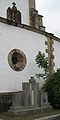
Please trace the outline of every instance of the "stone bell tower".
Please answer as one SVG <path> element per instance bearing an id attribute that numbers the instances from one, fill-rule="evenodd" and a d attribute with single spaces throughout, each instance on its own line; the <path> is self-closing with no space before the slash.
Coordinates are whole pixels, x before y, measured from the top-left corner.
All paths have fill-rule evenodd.
<path id="1" fill-rule="evenodd" d="M 43 16 L 38 14 L 38 10 L 37 12 L 36 7 L 35 0 L 29 0 L 29 23 L 32 28 L 36 28 L 40 30 L 45 31 L 45 27 L 43 25 L 43 19 L 42 21 Z"/>
<path id="2" fill-rule="evenodd" d="M 35 0 L 29 0 L 29 8 L 31 8 L 35 9 Z"/>

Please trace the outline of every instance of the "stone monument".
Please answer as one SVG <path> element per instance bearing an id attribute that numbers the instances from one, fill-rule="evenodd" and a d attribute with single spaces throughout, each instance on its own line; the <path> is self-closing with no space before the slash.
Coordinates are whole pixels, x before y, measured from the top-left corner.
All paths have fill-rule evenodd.
<path id="1" fill-rule="evenodd" d="M 13 114 L 18 116 L 21 115 L 32 113 L 41 112 L 42 109 L 49 109 L 53 108 L 51 107 L 49 102 L 48 101 L 48 97 L 47 92 L 40 91 L 39 88 L 39 83 L 37 82 L 36 81 L 33 76 L 29 79 L 29 82 L 26 82 L 22 83 L 22 91 L 17 92 L 13 93 L 12 94 L 12 106 L 10 108 L 10 112 L 13 113 Z"/>
<path id="2" fill-rule="evenodd" d="M 50 107 L 50 103 L 48 101 L 48 96 L 47 92 L 45 92 L 41 91 L 40 94 L 40 106 L 42 107 L 46 107 L 44 108 L 49 107 Z"/>
<path id="3" fill-rule="evenodd" d="M 7 12 L 7 19 L 10 23 L 14 21 L 18 26 L 21 24 L 21 13 L 18 9 L 17 11 L 16 3 L 14 2 L 11 4 L 13 5 L 12 8 L 8 7 Z"/>
<path id="4" fill-rule="evenodd" d="M 39 105 L 39 83 L 35 81 L 37 80 L 34 79 L 34 77 L 31 77 L 29 80 L 29 82 L 22 83 L 23 96 L 23 100 L 24 106 L 28 106 L 29 108 L 29 106 L 34 107 L 38 107 Z M 24 98 L 25 98 L 25 99 L 24 100 Z"/>

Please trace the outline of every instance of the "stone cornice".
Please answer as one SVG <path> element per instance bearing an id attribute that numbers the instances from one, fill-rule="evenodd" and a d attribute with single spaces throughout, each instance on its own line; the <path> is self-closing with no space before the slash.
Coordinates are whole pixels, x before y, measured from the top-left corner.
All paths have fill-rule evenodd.
<path id="1" fill-rule="evenodd" d="M 59 38 L 55 36 L 54 35 L 54 34 L 46 32 L 47 31 L 43 31 L 39 29 L 35 28 L 32 27 L 24 24 L 20 24 L 20 26 L 18 26 L 16 22 L 5 19 L 7 18 L 0 17 L 0 22 L 10 25 L 17 27 L 24 28 L 24 29 L 29 30 L 33 32 L 34 32 L 44 35 L 48 37 L 50 37 L 56 41 L 60 42 L 60 38 Z M 42 27 L 42 26 L 41 25 L 41 27 Z"/>

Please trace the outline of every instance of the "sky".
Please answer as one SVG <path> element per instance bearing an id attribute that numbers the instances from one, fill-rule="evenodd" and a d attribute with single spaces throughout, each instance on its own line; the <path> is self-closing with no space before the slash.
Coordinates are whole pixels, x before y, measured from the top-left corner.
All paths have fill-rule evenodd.
<path id="1" fill-rule="evenodd" d="M 44 16 L 43 19 L 43 23 L 46 28 L 46 32 L 47 31 L 54 34 L 55 36 L 60 37 L 60 0 L 36 0 L 36 9 L 37 9 L 39 14 Z"/>

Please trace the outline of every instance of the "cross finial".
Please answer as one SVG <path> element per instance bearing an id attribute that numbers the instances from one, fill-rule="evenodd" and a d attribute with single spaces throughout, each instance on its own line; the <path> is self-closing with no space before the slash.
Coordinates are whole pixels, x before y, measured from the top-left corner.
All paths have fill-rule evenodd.
<path id="1" fill-rule="evenodd" d="M 14 7 L 16 4 L 15 2 L 12 3 Z"/>

